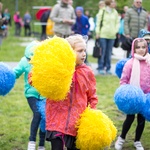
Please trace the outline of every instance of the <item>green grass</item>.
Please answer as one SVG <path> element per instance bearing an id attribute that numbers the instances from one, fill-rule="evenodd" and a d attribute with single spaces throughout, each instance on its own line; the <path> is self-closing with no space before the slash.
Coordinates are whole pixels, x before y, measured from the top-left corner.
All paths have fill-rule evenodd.
<path id="1" fill-rule="evenodd" d="M 24 86 L 23 76 L 17 80 L 15 85 L 13 89 L 4 97 L 0 96 L 0 122 L 1 120 L 0 127 L 0 150 L 26 150 L 28 141 L 30 124 L 32 118 L 32 114 L 30 109 L 24 96 L 23 90 Z M 119 79 L 115 76 L 96 76 L 97 86 L 97 93 L 99 100 L 97 108 L 101 110 L 113 121 L 115 125 L 118 130 L 118 136 L 121 131 L 122 124 L 126 116 L 119 111 L 114 103 L 113 99 L 114 93 L 116 89 L 119 85 Z M 0 52 L 0 61 L 19 61 L 22 56 L 23 56 L 25 47 L 21 46 L 21 43 L 25 42 L 32 39 L 19 38 L 15 37 L 11 34 L 11 36 L 3 40 L 3 43 Z M 136 120 L 135 120 L 127 136 L 126 142 L 124 146 L 124 150 L 134 150 L 133 143 L 135 132 Z M 150 123 L 146 121 L 145 129 L 142 136 L 141 141 L 145 149 L 146 150 L 150 150 L 150 141 L 149 143 L 150 136 L 149 132 L 150 128 Z M 97 59 L 96 59 L 91 56 L 88 57 L 89 62 L 93 62 L 97 63 Z M 46 149 L 50 149 L 49 143 L 46 141 Z M 111 146 L 111 150 L 114 150 L 114 141 Z M 38 142 L 38 135 L 37 140 Z"/>

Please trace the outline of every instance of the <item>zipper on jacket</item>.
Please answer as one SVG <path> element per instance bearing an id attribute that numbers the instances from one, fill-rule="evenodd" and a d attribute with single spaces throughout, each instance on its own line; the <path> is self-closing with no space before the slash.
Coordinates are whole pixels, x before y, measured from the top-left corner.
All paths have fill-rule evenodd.
<path id="1" fill-rule="evenodd" d="M 65 131 L 67 131 L 70 118 L 70 115 L 72 104 L 73 99 L 72 101 L 73 94 L 72 96 L 73 92 L 73 85 L 70 90 L 70 105 L 68 110 L 68 114 L 66 124 Z"/>

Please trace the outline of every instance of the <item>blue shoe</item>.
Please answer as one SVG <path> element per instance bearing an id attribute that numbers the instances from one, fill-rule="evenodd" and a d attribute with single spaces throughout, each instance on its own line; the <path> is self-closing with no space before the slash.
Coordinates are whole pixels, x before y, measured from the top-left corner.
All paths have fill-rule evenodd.
<path id="1" fill-rule="evenodd" d="M 112 75 L 112 73 L 109 69 L 107 72 L 106 70 L 106 74 L 111 75 Z"/>
<path id="2" fill-rule="evenodd" d="M 99 74 L 101 75 L 105 75 L 105 71 L 103 70 L 99 70 Z"/>

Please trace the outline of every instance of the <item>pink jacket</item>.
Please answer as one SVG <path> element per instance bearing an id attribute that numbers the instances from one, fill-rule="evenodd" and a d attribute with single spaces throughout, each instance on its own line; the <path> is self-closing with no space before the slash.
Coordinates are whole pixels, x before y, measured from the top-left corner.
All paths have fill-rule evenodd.
<path id="1" fill-rule="evenodd" d="M 47 100 L 46 105 L 46 130 L 53 131 L 57 131 L 66 134 L 74 136 L 76 136 L 76 131 L 75 125 L 80 116 L 85 109 L 90 103 L 90 107 L 95 109 L 98 102 L 98 99 L 96 93 L 96 81 L 94 75 L 92 71 L 89 67 L 84 64 L 85 65 L 83 65 L 76 67 L 76 70 L 74 74 L 72 86 L 71 85 L 70 91 L 68 94 L 67 98 L 63 101 L 56 102 L 51 100 Z"/>
<path id="2" fill-rule="evenodd" d="M 140 63 L 140 86 L 144 93 L 149 93 L 150 91 L 150 65 L 149 65 L 144 61 L 146 60 L 141 60 Z M 134 52 L 133 48 L 134 42 L 133 40 L 131 55 L 132 55 L 132 58 L 126 62 L 126 63 L 123 69 L 122 75 L 120 80 L 120 84 L 130 84 L 130 80 L 132 68 L 132 66 L 134 58 Z"/>

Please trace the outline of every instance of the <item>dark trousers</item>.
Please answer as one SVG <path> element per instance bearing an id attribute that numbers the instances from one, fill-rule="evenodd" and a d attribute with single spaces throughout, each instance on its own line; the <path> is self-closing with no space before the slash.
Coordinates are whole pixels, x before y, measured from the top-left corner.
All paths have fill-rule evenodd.
<path id="1" fill-rule="evenodd" d="M 31 122 L 30 131 L 30 135 L 29 140 L 32 141 L 36 141 L 36 137 L 40 122 L 42 118 L 41 119 L 41 115 L 38 111 L 37 105 L 36 104 L 38 100 L 38 99 L 34 97 L 29 97 L 31 98 L 27 98 L 28 102 L 29 105 L 33 113 L 33 117 Z M 39 130 L 39 146 L 44 146 L 45 140 L 45 138 L 46 132 L 41 132 L 43 131 Z"/>
<path id="2" fill-rule="evenodd" d="M 26 36 L 30 36 L 31 34 L 31 28 L 29 24 L 25 25 L 24 26 L 24 35 Z"/>
<path id="3" fill-rule="evenodd" d="M 137 114 L 137 125 L 135 133 L 135 141 L 140 141 L 141 136 L 143 132 L 145 125 L 145 119 L 141 114 Z M 135 118 L 135 115 L 128 115 L 127 114 L 126 119 L 123 124 L 122 132 L 120 136 L 121 136 L 121 138 L 125 139 L 126 137 L 126 135 L 130 128 Z"/>
<path id="4" fill-rule="evenodd" d="M 62 138 L 61 140 L 58 136 L 58 138 L 52 139 L 51 142 L 52 149 L 50 150 L 63 150 L 64 148 L 63 149 L 64 142 L 63 144 Z M 67 148 L 67 150 L 79 150 L 75 148 L 73 149 Z"/>
<path id="5" fill-rule="evenodd" d="M 21 32 L 21 24 L 17 22 L 15 24 L 15 34 L 16 36 L 20 36 Z"/>

